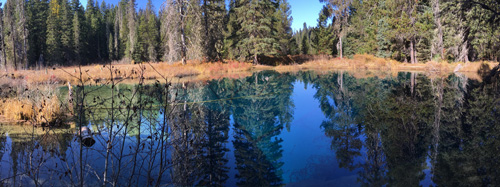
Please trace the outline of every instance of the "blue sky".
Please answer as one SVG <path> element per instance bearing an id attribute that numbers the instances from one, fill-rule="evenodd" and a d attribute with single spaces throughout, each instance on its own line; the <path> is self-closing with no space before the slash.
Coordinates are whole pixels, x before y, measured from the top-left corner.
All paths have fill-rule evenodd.
<path id="1" fill-rule="evenodd" d="M 295 31 L 303 27 L 303 23 L 306 22 L 308 26 L 313 26 L 317 25 L 317 20 L 319 12 L 323 5 L 317 0 L 288 0 L 292 8 L 292 16 L 293 18 L 292 27 Z M 136 0 L 139 9 L 140 8 L 145 7 L 147 3 L 147 0 Z M 160 7 L 164 0 L 152 0 L 153 3 L 156 9 Z M 105 0 L 107 3 L 116 4 L 121 0 Z M 80 0 L 83 6 L 85 7 L 87 3 L 87 0 Z M 3 5 L 6 0 L 0 0 Z M 100 5 L 103 0 L 97 0 Z"/>

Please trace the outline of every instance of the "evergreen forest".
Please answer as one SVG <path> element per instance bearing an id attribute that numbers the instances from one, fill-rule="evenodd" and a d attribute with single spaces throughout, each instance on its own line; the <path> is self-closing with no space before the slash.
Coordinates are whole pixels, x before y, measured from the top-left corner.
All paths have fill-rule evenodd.
<path id="1" fill-rule="evenodd" d="M 0 17 L 0 69 L 33 69 L 39 67 L 82 65 L 119 61 L 126 63 L 147 62 L 176 62 L 180 61 L 184 64 L 191 60 L 206 62 L 222 61 L 226 59 L 252 62 L 258 64 L 267 62 L 258 60 L 260 56 L 316 55 L 329 55 L 340 58 L 347 58 L 355 54 L 368 54 L 410 63 L 423 63 L 431 60 L 452 62 L 485 61 L 500 61 L 500 0 L 319 0 L 324 6 L 320 12 L 311 12 L 312 16 L 317 17 L 317 25 L 309 26 L 305 24 L 301 30 L 292 30 L 291 6 L 287 0 L 165 0 L 160 7 L 154 7 L 150 0 L 144 8 L 138 8 L 135 0 L 121 0 L 117 5 L 89 0 L 84 8 L 79 0 L 8 0 L 1 6 Z"/>

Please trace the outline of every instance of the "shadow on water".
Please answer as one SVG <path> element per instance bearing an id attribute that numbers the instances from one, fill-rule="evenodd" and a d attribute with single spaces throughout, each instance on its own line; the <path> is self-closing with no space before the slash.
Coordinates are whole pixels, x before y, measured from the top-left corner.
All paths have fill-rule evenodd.
<path id="1" fill-rule="evenodd" d="M 82 148 L 82 161 L 85 185 L 102 185 L 105 177 L 110 185 L 126 186 L 130 185 L 223 186 L 293 186 L 316 185 L 393 186 L 437 185 L 442 186 L 500 186 L 500 139 L 500 96 L 498 71 L 483 70 L 482 82 L 457 74 L 435 78 L 415 73 L 400 73 L 395 76 L 383 78 L 371 77 L 357 78 L 346 72 L 325 73 L 301 72 L 294 74 L 263 71 L 242 79 L 226 79 L 171 85 L 158 83 L 149 85 L 88 86 L 89 93 L 85 95 L 86 109 L 79 119 L 94 132 L 95 145 Z M 35 129 L 31 127 L 3 125 L 0 129 L 0 185 L 78 185 L 80 171 L 79 144 L 74 128 L 52 129 Z M 307 158 L 294 163 L 284 162 L 298 155 L 285 154 L 295 147 L 287 137 L 288 133 L 298 129 L 301 124 L 310 129 L 293 138 L 308 140 L 308 136 L 327 141 L 325 145 L 312 151 L 297 150 Z M 294 117 L 318 108 L 322 113 L 321 123 L 300 124 Z M 295 102 L 307 98 L 315 100 L 305 108 L 295 108 Z M 311 94 L 294 94 L 301 84 L 306 88 L 312 88 Z M 110 166 L 105 173 L 106 152 L 108 152 Z"/>

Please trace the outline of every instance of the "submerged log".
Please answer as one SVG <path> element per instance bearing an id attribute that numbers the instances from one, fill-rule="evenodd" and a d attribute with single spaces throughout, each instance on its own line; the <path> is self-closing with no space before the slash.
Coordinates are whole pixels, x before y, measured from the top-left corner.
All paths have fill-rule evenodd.
<path id="1" fill-rule="evenodd" d="M 82 144 L 83 145 L 87 147 L 90 147 L 94 145 L 96 141 L 93 138 L 93 136 L 91 130 L 87 127 L 82 127 L 80 130 L 78 136 L 79 134 L 80 141 Z"/>

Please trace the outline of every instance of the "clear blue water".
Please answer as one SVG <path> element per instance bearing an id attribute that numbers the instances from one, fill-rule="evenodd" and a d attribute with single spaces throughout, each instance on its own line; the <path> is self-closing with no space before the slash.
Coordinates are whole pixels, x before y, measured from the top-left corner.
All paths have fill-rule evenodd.
<path id="1" fill-rule="evenodd" d="M 400 73 L 396 76 L 366 76 L 358 78 L 347 72 L 320 73 L 316 72 L 280 73 L 266 70 L 242 79 L 225 79 L 172 85 L 166 93 L 163 85 L 120 85 L 111 93 L 111 86 L 97 87 L 86 87 L 86 113 L 75 118 L 76 124 L 91 127 L 96 144 L 81 149 L 74 125 L 60 128 L 34 129 L 30 126 L 2 125 L 0 129 L 0 183 L 7 186 L 32 185 L 58 186 L 79 185 L 82 176 L 85 185 L 103 185 L 107 144 L 112 134 L 106 185 L 133 186 L 157 185 L 196 186 L 403 186 L 431 185 L 452 186 L 500 186 L 500 113 L 500 94 L 498 77 L 483 77 L 482 82 L 460 75 L 451 75 L 444 77 L 429 77 L 415 73 Z M 170 104 L 165 114 L 163 106 L 167 92 Z M 126 110 L 128 104 L 137 106 L 136 110 Z M 115 110 L 111 110 L 112 97 L 115 101 Z M 64 95 L 68 92 L 62 87 L 61 91 Z"/>

